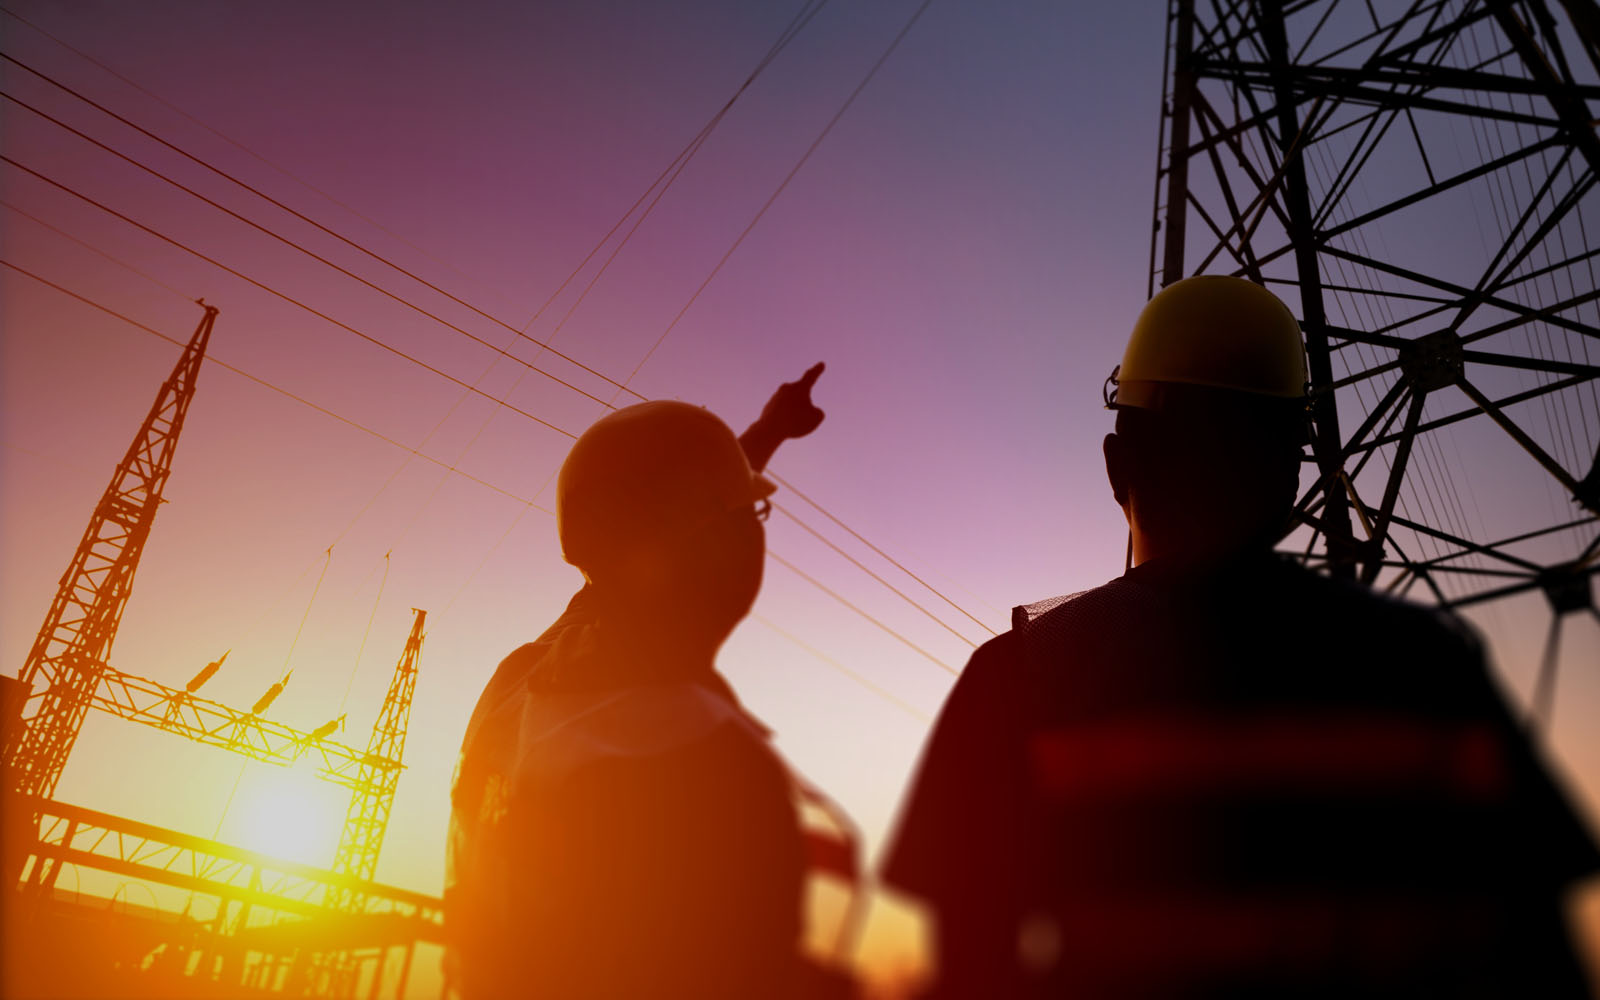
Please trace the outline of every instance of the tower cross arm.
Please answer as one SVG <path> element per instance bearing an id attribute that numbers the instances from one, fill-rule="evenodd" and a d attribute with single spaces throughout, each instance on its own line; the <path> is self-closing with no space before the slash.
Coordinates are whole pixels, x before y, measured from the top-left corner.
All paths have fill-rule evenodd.
<path id="1" fill-rule="evenodd" d="M 322 777 L 348 787 L 358 787 L 362 765 L 399 769 L 398 762 L 372 759 L 369 753 L 228 706 L 167 685 L 104 665 L 101 682 L 91 699 L 94 708 L 207 745 L 223 748 L 263 762 L 290 767 L 309 757 L 317 764 Z"/>

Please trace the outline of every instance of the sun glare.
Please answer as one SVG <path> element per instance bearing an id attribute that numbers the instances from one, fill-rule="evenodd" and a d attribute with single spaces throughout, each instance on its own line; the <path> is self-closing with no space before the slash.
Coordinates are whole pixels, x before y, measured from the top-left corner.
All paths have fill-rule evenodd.
<path id="1" fill-rule="evenodd" d="M 349 795 L 348 790 L 320 778 L 309 764 L 288 768 L 253 764 L 239 788 L 229 825 L 239 846 L 278 858 L 324 867 L 330 865 L 339 836 Z"/>

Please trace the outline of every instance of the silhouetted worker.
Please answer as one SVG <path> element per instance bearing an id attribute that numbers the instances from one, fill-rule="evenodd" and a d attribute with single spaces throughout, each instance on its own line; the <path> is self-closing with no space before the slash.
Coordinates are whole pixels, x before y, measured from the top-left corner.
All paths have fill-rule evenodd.
<path id="1" fill-rule="evenodd" d="M 803 846 L 788 770 L 769 746 L 767 729 L 745 711 L 712 663 L 719 647 L 753 604 L 763 575 L 765 500 L 775 487 L 759 473 L 781 441 L 811 433 L 824 416 L 809 400 L 821 364 L 777 392 L 742 439 L 706 409 L 671 401 L 641 402 L 600 419 L 576 441 L 559 474 L 557 512 L 563 554 L 588 581 L 552 628 L 502 661 L 473 712 L 453 788 L 446 915 L 467 1000 L 507 998 L 788 997 L 796 990 L 802 914 Z"/>
<path id="2" fill-rule="evenodd" d="M 1271 552 L 1289 527 L 1307 421 L 1303 346 L 1292 313 L 1268 291 L 1238 278 L 1194 277 L 1162 290 L 1140 314 L 1115 381 L 1116 432 L 1104 438 L 1107 477 L 1131 529 L 1130 570 L 1098 589 L 1015 609 L 1013 629 L 977 650 L 947 701 L 904 807 L 885 879 L 928 903 L 936 919 L 941 995 L 956 997 L 1588 996 L 1562 916 L 1563 892 L 1600 868 L 1596 847 L 1506 711 L 1474 635 L 1458 621 L 1310 571 Z"/>

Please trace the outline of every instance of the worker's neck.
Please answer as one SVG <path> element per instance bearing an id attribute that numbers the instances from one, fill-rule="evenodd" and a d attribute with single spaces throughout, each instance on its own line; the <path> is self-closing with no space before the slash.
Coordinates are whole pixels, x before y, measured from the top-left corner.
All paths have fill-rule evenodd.
<path id="1" fill-rule="evenodd" d="M 1135 519 L 1131 525 L 1131 562 L 1134 567 L 1154 562 L 1166 567 L 1200 570 L 1270 553 L 1273 547 L 1270 541 L 1256 539 L 1244 542 L 1220 537 L 1187 537 L 1180 540 L 1166 539 L 1142 530 Z"/>
<path id="2" fill-rule="evenodd" d="M 679 676 L 712 670 L 716 654 L 731 629 L 714 626 L 699 609 L 683 608 L 681 600 L 675 601 L 661 595 L 628 595 L 607 594 L 603 591 L 597 594 L 596 620 L 607 651 L 627 661 L 649 666 L 651 673 Z"/>

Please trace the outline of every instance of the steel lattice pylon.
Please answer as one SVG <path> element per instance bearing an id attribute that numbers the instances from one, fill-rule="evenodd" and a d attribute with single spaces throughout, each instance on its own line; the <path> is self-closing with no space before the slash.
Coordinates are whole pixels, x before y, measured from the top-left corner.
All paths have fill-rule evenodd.
<path id="1" fill-rule="evenodd" d="M 333 865 L 333 871 L 368 882 L 373 878 L 396 794 L 424 633 L 426 611 L 415 608 L 413 624 L 362 761 Z M 330 898 L 331 907 L 354 912 L 364 906 L 364 896 L 350 889 L 339 889 Z"/>
<path id="2" fill-rule="evenodd" d="M 1296 311 L 1305 333 L 1312 388 L 1312 465 L 1299 506 L 1305 524 L 1288 541 L 1306 561 L 1399 593 L 1417 590 L 1444 607 L 1457 607 L 1529 591 L 1543 591 L 1556 615 L 1534 701 L 1548 713 L 1560 617 L 1594 610 L 1590 579 L 1600 566 L 1600 400 L 1595 391 L 1600 368 L 1600 141 L 1595 126 L 1600 97 L 1600 10 L 1593 1 L 1420 0 L 1386 10 L 1345 0 L 1172 0 L 1169 15 L 1150 290 L 1195 273 L 1232 273 L 1272 287 Z"/>
<path id="3" fill-rule="evenodd" d="M 27 692 L 16 737 L 5 749 L 7 777 L 13 791 L 43 798 L 52 796 L 99 684 L 172 464 L 172 459 L 218 310 L 201 302 L 204 314 L 96 507 L 19 676 Z"/>

